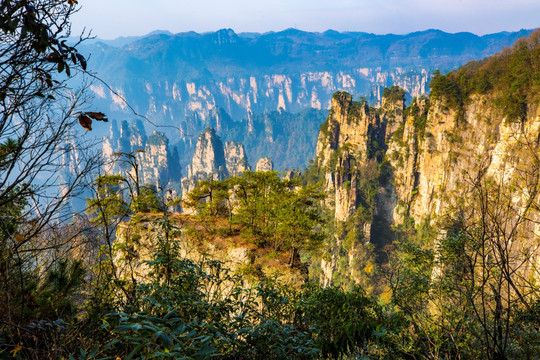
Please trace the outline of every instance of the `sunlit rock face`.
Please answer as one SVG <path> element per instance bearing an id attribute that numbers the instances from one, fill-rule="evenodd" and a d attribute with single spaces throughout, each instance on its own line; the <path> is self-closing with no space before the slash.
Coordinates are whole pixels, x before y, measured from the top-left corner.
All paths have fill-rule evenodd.
<path id="1" fill-rule="evenodd" d="M 537 224 L 540 214 L 537 210 L 528 208 L 534 186 L 532 171 L 537 168 L 540 132 L 540 107 L 536 104 L 529 104 L 526 119 L 512 120 L 505 117 L 502 109 L 497 105 L 496 94 L 471 95 L 460 112 L 449 107 L 443 99 L 418 98 L 405 112 L 403 100 L 383 99 L 380 108 L 368 108 L 365 103 L 354 102 L 348 94 L 338 93 L 334 97 L 329 117 L 321 127 L 318 140 L 316 162 L 323 174 L 327 205 L 332 209 L 335 220 L 343 224 L 354 224 L 358 242 L 371 242 L 383 248 L 386 241 L 381 234 L 387 229 L 411 220 L 416 224 L 427 222 L 434 226 L 458 209 L 472 210 L 476 205 L 474 195 L 481 183 L 494 188 L 506 202 L 508 218 L 521 218 L 523 211 L 527 211 L 527 218 L 534 220 L 520 230 L 520 243 L 512 244 L 512 251 L 534 251 L 540 228 Z M 362 187 L 377 168 L 376 195 L 373 208 L 366 208 L 366 193 Z M 329 282 L 340 256 L 334 254 L 323 262 L 323 281 Z M 338 245 L 344 239 L 336 239 Z M 388 170 L 381 173 L 383 167 Z"/>
<path id="2" fill-rule="evenodd" d="M 200 178 L 201 180 L 206 177 L 211 176 L 216 180 L 221 180 L 227 177 L 228 175 L 225 158 L 224 147 L 222 142 L 213 128 L 208 128 L 200 135 L 197 143 L 195 152 L 193 156 L 192 161 L 188 169 L 188 178 Z"/>
<path id="3" fill-rule="evenodd" d="M 230 176 L 234 176 L 239 175 L 246 171 L 250 170 L 250 168 L 245 151 L 243 144 L 231 141 L 225 143 L 224 151 L 227 170 Z"/>
<path id="4" fill-rule="evenodd" d="M 204 180 L 222 180 L 230 176 L 240 175 L 242 172 L 250 169 L 243 145 L 235 142 L 226 142 L 225 146 L 216 132 L 214 128 L 208 128 L 202 132 L 198 139 L 192 161 L 188 166 L 187 177 L 182 179 L 182 192 L 184 197 L 195 188 L 197 181 Z"/>
<path id="5" fill-rule="evenodd" d="M 273 163 L 271 159 L 267 157 L 262 157 L 264 158 L 259 159 L 256 165 L 256 171 L 272 171 L 273 169 Z"/>
<path id="6" fill-rule="evenodd" d="M 171 183 L 178 183 L 181 177 L 181 170 L 176 147 L 170 148 L 168 139 L 164 133 L 155 131 L 148 137 L 141 121 L 132 122 L 122 121 L 118 129 L 117 122 L 113 120 L 111 124 L 109 136 L 102 139 L 102 150 L 105 174 L 124 174 L 136 172 L 140 185 L 151 185 L 163 189 L 169 187 Z"/>
<path id="7" fill-rule="evenodd" d="M 388 120 L 386 114 L 369 108 L 366 102 L 352 102 L 352 96 L 346 93 L 336 93 L 333 98 L 330 114 L 326 122 L 322 124 L 318 139 L 316 150 L 317 156 L 316 161 L 318 166 L 325 170 L 325 187 L 328 194 L 326 201 L 327 205 L 334 209 L 336 220 L 345 221 L 357 210 L 358 202 L 362 200 L 358 198 L 358 178 L 367 174 L 362 173 L 375 162 L 374 143 L 384 146 Z M 403 109 L 403 98 L 391 105 L 392 109 Z M 392 121 L 399 121 L 398 117 Z M 386 106 L 391 106 L 386 102 Z"/>

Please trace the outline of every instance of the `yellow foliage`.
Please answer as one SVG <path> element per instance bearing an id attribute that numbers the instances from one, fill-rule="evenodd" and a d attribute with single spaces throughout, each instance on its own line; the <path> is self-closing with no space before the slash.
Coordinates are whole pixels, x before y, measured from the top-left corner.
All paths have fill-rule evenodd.
<path id="1" fill-rule="evenodd" d="M 370 274 L 374 271 L 373 270 L 374 267 L 372 262 L 368 262 L 366 266 L 364 268 L 364 272 L 368 274 Z"/>
<path id="2" fill-rule="evenodd" d="M 21 343 L 17 344 L 15 348 L 9 352 L 13 354 L 13 357 L 16 357 L 17 353 L 22 349 L 22 344 Z"/>
<path id="3" fill-rule="evenodd" d="M 380 298 L 381 302 L 384 304 L 388 304 L 391 302 L 392 298 L 392 292 L 390 288 L 387 289 L 381 293 Z"/>

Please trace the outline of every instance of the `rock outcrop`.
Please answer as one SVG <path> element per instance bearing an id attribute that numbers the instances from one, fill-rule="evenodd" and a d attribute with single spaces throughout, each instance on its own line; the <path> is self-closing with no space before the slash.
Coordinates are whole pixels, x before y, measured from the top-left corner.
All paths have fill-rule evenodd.
<path id="1" fill-rule="evenodd" d="M 230 176 L 234 176 L 242 174 L 245 171 L 249 171 L 250 169 L 244 147 L 242 144 L 235 142 L 229 141 L 225 143 L 224 151 L 225 155 L 226 167 L 228 172 Z"/>
<path id="2" fill-rule="evenodd" d="M 515 197 L 517 203 L 527 194 L 519 194 L 528 187 L 523 171 L 533 171 L 538 166 L 533 164 L 539 150 L 538 141 L 540 134 L 540 107 L 536 104 L 530 104 L 527 118 L 522 120 L 511 120 L 505 117 L 502 110 L 498 107 L 494 95 L 472 95 L 469 103 L 464 106 L 463 118 L 458 112 L 447 107 L 443 99 L 430 102 L 429 111 L 422 110 L 426 103 L 419 102 L 419 112 L 425 116 L 425 128 L 418 127 L 418 116 L 409 115 L 404 123 L 403 134 L 394 138 L 389 149 L 388 159 L 395 169 L 394 182 L 397 201 L 393 215 L 394 222 L 401 222 L 404 216 L 410 216 L 418 223 L 428 216 L 442 216 L 452 207 L 465 197 L 480 180 L 489 179 L 500 185 L 508 186 L 507 191 Z"/>
<path id="3" fill-rule="evenodd" d="M 213 128 L 207 128 L 199 137 L 191 163 L 188 167 L 188 177 L 191 178 L 201 180 L 207 180 L 210 176 L 215 180 L 221 180 L 227 177 L 228 173 L 225 158 L 224 147 L 222 142 Z"/>
<path id="4" fill-rule="evenodd" d="M 147 136 L 142 122 L 138 121 L 131 123 L 122 120 L 119 130 L 116 121 L 112 120 L 109 137 L 103 138 L 102 149 L 105 165 L 105 173 L 110 174 L 124 174 L 128 172 L 133 172 L 137 168 L 140 185 L 151 185 L 163 189 L 172 187 L 177 188 L 174 184 L 178 184 L 181 177 L 181 170 L 179 162 L 178 151 L 175 146 L 171 151 L 168 138 L 163 133 L 155 131 L 149 136 Z"/>
<path id="5" fill-rule="evenodd" d="M 273 163 L 271 159 L 267 157 L 262 157 L 264 158 L 259 159 L 256 165 L 256 171 L 273 171 Z"/>
<path id="6" fill-rule="evenodd" d="M 509 119 L 497 103 L 497 94 L 472 94 L 461 108 L 451 108 L 444 97 L 428 99 L 423 97 L 415 99 L 405 111 L 402 98 L 388 96 L 378 109 L 370 108 L 364 103 L 352 101 L 350 96 L 339 92 L 334 96 L 329 118 L 321 127 L 317 147 L 317 163 L 325 179 L 325 189 L 328 195 L 327 204 L 333 211 L 335 220 L 345 229 L 336 237 L 335 246 L 343 248 L 346 236 L 348 243 L 345 255 L 336 250 L 323 263 L 323 283 L 329 284 L 342 261 L 349 263 L 349 276 L 354 279 L 352 263 L 362 257 L 353 244 L 371 244 L 380 249 L 391 242 L 390 228 L 408 221 L 417 224 L 427 223 L 434 226 L 456 211 L 474 217 L 478 192 L 491 188 L 500 196 L 499 200 L 506 205 L 505 215 L 511 223 L 523 217 L 522 211 L 526 211 L 528 225 L 520 230 L 526 233 L 519 244 L 511 245 L 513 251 L 523 251 L 534 255 L 538 246 L 540 211 L 529 207 L 530 201 L 536 202 L 538 159 L 540 131 L 540 105 L 532 103 L 527 104 L 527 116 L 519 120 Z M 527 261 L 535 262 L 540 258 L 536 256 Z"/>
<path id="7" fill-rule="evenodd" d="M 230 176 L 238 175 L 245 171 L 250 169 L 243 145 L 235 142 L 227 142 L 224 146 L 222 141 L 213 128 L 207 128 L 199 137 L 196 145 L 196 149 L 191 162 L 188 166 L 188 176 L 182 179 L 182 193 L 184 197 L 196 187 L 197 181 L 206 180 L 222 180 Z"/>
<path id="8" fill-rule="evenodd" d="M 317 164 L 320 168 L 325 169 L 325 187 L 328 194 L 327 205 L 334 209 L 335 217 L 338 221 L 346 221 L 357 209 L 360 201 L 366 202 L 359 192 L 358 180 L 360 176 L 365 178 L 371 176 L 370 172 L 385 146 L 384 142 L 387 130 L 388 116 L 381 116 L 379 112 L 369 108 L 366 102 L 354 102 L 349 94 L 342 92 L 334 94 L 330 114 L 326 122 L 322 124 L 317 144 Z M 403 109 L 403 96 L 391 105 L 385 104 L 393 109 Z M 400 118 L 393 118 L 395 122 Z"/>

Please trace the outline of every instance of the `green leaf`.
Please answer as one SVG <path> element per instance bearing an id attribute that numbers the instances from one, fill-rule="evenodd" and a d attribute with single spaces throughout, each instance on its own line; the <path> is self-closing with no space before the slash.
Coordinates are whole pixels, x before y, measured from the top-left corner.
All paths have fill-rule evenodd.
<path id="1" fill-rule="evenodd" d="M 115 340 L 111 342 L 104 346 L 101 350 L 104 351 L 108 350 L 110 348 L 116 344 L 120 342 L 120 340 L 119 339 L 115 339 Z"/>
<path id="2" fill-rule="evenodd" d="M 143 344 L 138 344 L 128 355 L 124 360 L 131 360 L 134 356 L 138 354 L 143 347 Z"/>
<path id="3" fill-rule="evenodd" d="M 163 331 L 158 331 L 156 334 L 156 339 L 159 339 L 165 347 L 170 347 L 172 342 L 170 336 L 169 338 L 168 334 L 161 332 Z"/>
<path id="4" fill-rule="evenodd" d="M 88 354 L 88 358 L 90 358 L 96 355 L 99 350 L 100 349 L 95 349 Z"/>
<path id="5" fill-rule="evenodd" d="M 78 53 L 77 52 L 76 57 L 79 61 L 79 62 L 84 71 L 87 67 L 87 63 L 85 57 Z"/>
<path id="6" fill-rule="evenodd" d="M 172 310 L 163 317 L 164 319 L 168 319 L 177 314 L 177 311 L 176 310 Z"/>

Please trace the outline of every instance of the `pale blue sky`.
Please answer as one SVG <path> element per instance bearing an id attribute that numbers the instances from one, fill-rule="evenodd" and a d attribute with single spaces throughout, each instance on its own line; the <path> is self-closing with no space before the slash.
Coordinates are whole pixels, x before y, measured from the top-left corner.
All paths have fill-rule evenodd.
<path id="1" fill-rule="evenodd" d="M 174 33 L 194 30 L 198 32 L 214 31 L 223 28 L 231 28 L 237 32 L 254 32 L 277 31 L 292 27 L 309 31 L 323 31 L 331 28 L 340 31 L 362 31 L 380 34 L 389 33 L 403 34 L 431 28 L 435 28 L 450 32 L 468 31 L 479 34 L 535 28 L 540 26 L 540 0 L 266 0 L 198 0 L 78 0 L 83 9 L 73 17 L 73 31 L 75 35 L 85 27 L 93 30 L 93 34 L 105 39 L 111 39 L 119 36 L 142 35 L 157 29 L 170 31 Z"/>

